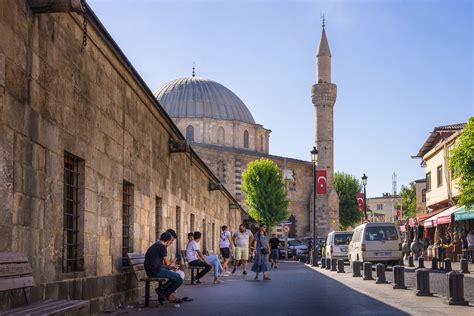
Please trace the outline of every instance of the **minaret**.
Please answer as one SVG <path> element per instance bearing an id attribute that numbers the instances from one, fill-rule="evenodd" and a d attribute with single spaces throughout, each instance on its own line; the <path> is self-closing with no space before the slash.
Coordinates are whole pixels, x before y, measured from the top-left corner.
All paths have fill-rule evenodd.
<path id="1" fill-rule="evenodd" d="M 315 108 L 316 116 L 316 127 L 315 144 L 319 152 L 318 163 L 318 170 L 326 170 L 327 178 L 327 194 L 321 195 L 317 195 L 316 208 L 317 233 L 325 235 L 332 230 L 337 230 L 339 223 L 339 200 L 336 192 L 333 188 L 334 178 L 334 140 L 333 117 L 333 110 L 336 99 L 337 89 L 336 85 L 331 82 L 331 55 L 325 29 L 325 21 L 323 17 L 322 33 L 317 54 L 317 83 L 312 86 L 312 102 Z"/>

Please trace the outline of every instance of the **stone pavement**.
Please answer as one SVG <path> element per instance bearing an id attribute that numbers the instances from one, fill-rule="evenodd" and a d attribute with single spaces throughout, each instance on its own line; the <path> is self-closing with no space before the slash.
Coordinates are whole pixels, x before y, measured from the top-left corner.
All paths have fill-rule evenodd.
<path id="1" fill-rule="evenodd" d="M 390 285 L 376 285 L 374 281 L 364 281 L 360 278 L 355 279 L 348 274 L 339 274 L 318 268 L 314 269 L 299 262 L 286 262 L 280 264 L 278 269 L 270 271 L 271 281 L 253 281 L 254 274 L 252 273 L 245 277 L 239 272 L 235 275 L 224 278 L 225 284 L 213 285 L 211 277 L 206 277 L 203 284 L 194 286 L 186 285 L 179 290 L 179 297 L 187 296 L 192 297 L 195 301 L 175 305 L 167 303 L 161 307 L 156 301 L 152 301 L 149 308 L 138 305 L 115 311 L 114 315 L 154 315 L 158 314 L 169 315 L 243 315 L 247 316 L 256 315 L 376 315 L 395 315 L 424 314 L 425 310 L 436 312 L 437 315 L 459 313 L 464 316 L 474 311 L 471 307 L 458 307 L 448 306 L 439 298 L 426 298 L 416 297 L 413 291 L 407 290 L 394 291 Z"/>

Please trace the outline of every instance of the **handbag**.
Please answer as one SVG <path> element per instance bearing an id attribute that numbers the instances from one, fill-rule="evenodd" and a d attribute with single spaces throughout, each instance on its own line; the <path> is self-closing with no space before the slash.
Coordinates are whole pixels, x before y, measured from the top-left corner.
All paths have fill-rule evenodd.
<path id="1" fill-rule="evenodd" d="M 256 233 L 258 234 L 258 240 L 260 244 L 261 250 L 260 248 L 260 252 L 262 255 L 266 255 L 269 254 L 268 249 L 267 247 L 262 247 L 262 244 L 260 238 L 260 233 Z"/>

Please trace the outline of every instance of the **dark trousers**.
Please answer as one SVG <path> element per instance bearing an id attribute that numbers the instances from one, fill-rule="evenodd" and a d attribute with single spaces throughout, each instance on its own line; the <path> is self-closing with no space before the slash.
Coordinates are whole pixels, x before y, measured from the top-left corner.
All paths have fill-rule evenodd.
<path id="1" fill-rule="evenodd" d="M 196 276 L 197 281 L 198 280 L 200 279 L 209 272 L 212 268 L 212 266 L 206 262 L 204 262 L 199 260 L 195 260 L 193 261 L 188 263 L 190 267 L 191 266 L 202 266 L 205 268 L 199 272 Z"/>

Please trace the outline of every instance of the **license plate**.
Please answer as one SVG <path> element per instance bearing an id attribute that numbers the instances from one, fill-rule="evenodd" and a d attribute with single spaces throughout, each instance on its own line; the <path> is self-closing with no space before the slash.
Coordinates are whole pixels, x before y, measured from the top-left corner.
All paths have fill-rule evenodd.
<path id="1" fill-rule="evenodd" d="M 348 252 L 348 247 L 340 247 L 340 251 L 343 252 Z"/>
<path id="2" fill-rule="evenodd" d="M 375 252 L 375 256 L 377 256 L 384 257 L 391 256 L 391 252 Z"/>

